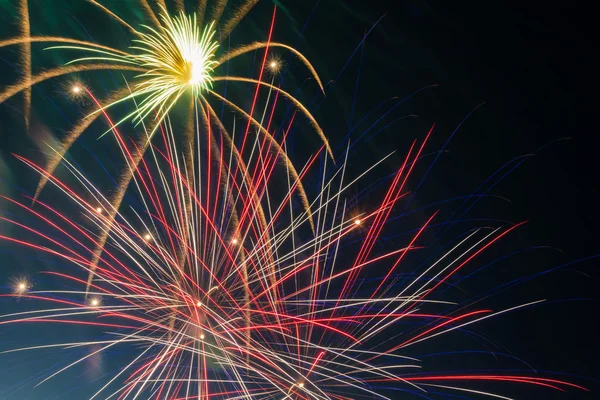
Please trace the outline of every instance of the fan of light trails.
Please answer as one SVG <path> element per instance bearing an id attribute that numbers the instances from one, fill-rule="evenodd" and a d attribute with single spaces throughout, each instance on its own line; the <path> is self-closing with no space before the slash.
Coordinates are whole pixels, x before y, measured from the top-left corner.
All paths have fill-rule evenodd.
<path id="1" fill-rule="evenodd" d="M 144 207 L 116 212 L 115 225 L 107 212 L 114 206 L 79 169 L 64 161 L 75 179 L 63 183 L 30 160 L 19 159 L 44 176 L 70 199 L 66 214 L 54 205 L 41 202 L 32 210 L 29 197 L 21 201 L 5 199 L 44 225 L 43 232 L 4 215 L 1 223 L 16 225 L 25 235 L 0 238 L 64 259 L 80 267 L 82 274 L 50 273 L 80 286 L 80 291 L 42 291 L 32 288 L 16 293 L 21 297 L 47 301 L 49 308 L 2 316 L 0 325 L 28 322 L 96 325 L 112 338 L 42 346 L 61 348 L 100 346 L 43 379 L 42 383 L 100 353 L 124 346 L 137 350 L 92 398 L 147 399 L 397 399 L 390 388 L 404 391 L 407 398 L 439 393 L 507 399 L 500 388 L 482 392 L 477 382 L 524 384 L 559 390 L 585 390 L 571 383 L 537 375 L 441 373 L 425 370 L 421 361 L 404 355 L 407 348 L 437 339 L 481 321 L 534 303 L 524 304 L 502 310 L 478 309 L 463 305 L 452 306 L 439 295 L 438 287 L 516 227 L 472 230 L 409 282 L 399 282 L 398 269 L 411 267 L 402 260 L 425 244 L 423 237 L 436 216 L 431 214 L 406 242 L 396 248 L 382 250 L 378 245 L 394 209 L 407 195 L 407 182 L 427 142 L 413 143 L 377 205 L 363 203 L 360 214 L 349 191 L 376 170 L 382 159 L 356 178 L 347 178 L 345 161 L 334 167 L 328 164 L 325 146 L 309 158 L 296 179 L 285 166 L 281 172 L 282 152 L 295 119 L 274 130 L 272 118 L 265 112 L 266 129 L 278 133 L 279 147 L 264 136 L 254 136 L 246 152 L 228 149 L 220 120 L 200 117 L 205 111 L 201 103 L 196 109 L 196 127 L 193 158 L 182 154 L 171 125 L 167 124 L 134 172 L 135 189 Z M 301 181 L 310 179 L 316 191 L 307 208 L 293 195 Z M 131 166 L 141 149 L 126 141 L 117 128 L 115 134 Z M 94 262 L 99 239 L 95 232 L 109 232 L 103 254 Z M 418 322 L 418 331 L 399 329 L 407 322 Z M 88 294 L 85 280 L 92 269 L 96 269 Z M 32 348 L 6 349 L 2 352 L 36 351 Z M 77 220 L 72 208 L 78 208 L 84 221 Z M 232 136 L 245 129 L 231 127 Z"/>

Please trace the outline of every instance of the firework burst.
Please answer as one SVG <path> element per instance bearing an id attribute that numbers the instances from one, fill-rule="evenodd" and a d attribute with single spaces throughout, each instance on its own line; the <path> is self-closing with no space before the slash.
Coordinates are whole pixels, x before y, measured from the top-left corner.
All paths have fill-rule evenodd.
<path id="1" fill-rule="evenodd" d="M 149 33 L 140 33 L 141 39 L 133 40 L 137 44 L 131 50 L 138 50 L 140 54 L 132 54 L 125 56 L 92 48 L 75 47 L 76 49 L 105 54 L 100 57 L 88 57 L 74 60 L 68 64 L 89 61 L 108 61 L 138 66 L 144 73 L 138 77 L 132 93 L 106 106 L 105 108 L 126 101 L 134 99 L 139 100 L 137 109 L 122 120 L 131 120 L 140 124 L 151 112 L 157 115 L 153 124 L 155 131 L 171 109 L 185 92 L 191 89 L 195 98 L 212 87 L 213 79 L 211 75 L 217 62 L 214 58 L 219 45 L 214 39 L 216 31 L 214 22 L 205 27 L 202 33 L 195 17 L 182 14 L 174 18 L 169 18 L 165 12 L 162 16 L 163 25 L 157 30 L 146 26 Z M 60 46 L 53 49 L 64 49 L 73 47 Z"/>
<path id="2" fill-rule="evenodd" d="M 169 125 L 159 133 L 160 141 L 134 172 L 135 187 L 144 207 L 116 213 L 114 221 L 99 210 L 112 205 L 82 172 L 67 162 L 73 183 L 61 181 L 27 159 L 18 157 L 60 189 L 82 216 L 82 222 L 50 204 L 39 202 L 36 210 L 16 200 L 5 199 L 45 226 L 43 232 L 4 216 L 1 220 L 25 230 L 27 240 L 4 236 L 0 238 L 42 251 L 81 267 L 81 274 L 49 273 L 79 286 L 81 290 L 26 291 L 19 296 L 48 302 L 50 307 L 1 317 L 0 323 L 52 323 L 93 325 L 110 335 L 108 339 L 51 344 L 39 348 L 90 347 L 90 352 L 42 378 L 41 384 L 93 357 L 123 346 L 136 350 L 91 398 L 152 399 L 324 399 L 396 398 L 392 389 L 413 397 L 440 393 L 507 399 L 500 391 L 481 390 L 476 382 L 525 384 L 560 390 L 586 390 L 570 382 L 545 376 L 497 373 L 442 373 L 427 369 L 423 361 L 409 355 L 412 348 L 451 335 L 481 321 L 540 303 L 536 301 L 499 310 L 481 309 L 448 301 L 439 295 L 441 286 L 518 226 L 477 229 L 460 238 L 407 282 L 397 271 L 407 265 L 405 260 L 424 246 L 424 233 L 433 225 L 437 213 L 430 214 L 398 247 L 382 251 L 375 247 L 385 233 L 394 208 L 407 194 L 407 183 L 430 135 L 422 143 L 414 142 L 376 207 L 361 206 L 363 213 L 351 212 L 356 199 L 349 195 L 352 188 L 373 173 L 386 157 L 352 180 L 346 176 L 346 161 L 329 166 L 324 146 L 310 158 L 296 180 L 286 168 L 282 177 L 276 178 L 283 145 L 276 148 L 265 138 L 254 138 L 249 156 L 237 158 L 209 135 L 196 146 L 192 168 L 187 168 L 176 140 L 177 133 Z M 295 188 L 322 163 L 308 209 L 294 200 Z M 94 262 L 100 238 L 91 231 L 109 232 L 102 255 Z M 293 121 L 280 129 L 280 143 L 286 143 Z M 29 347 L 3 350 L 7 353 L 34 350 Z M 131 160 L 133 149 L 123 146 L 123 154 Z M 87 275 L 93 271 L 94 278 L 86 289 Z M 247 173 L 235 174 L 237 168 L 245 168 Z M 398 329 L 409 322 L 411 330 Z"/>
<path id="3" fill-rule="evenodd" d="M 481 372 L 439 372 L 409 352 L 412 348 L 455 334 L 479 322 L 540 303 L 536 301 L 496 310 L 452 302 L 441 295 L 441 287 L 520 225 L 477 228 L 454 240 L 443 252 L 406 276 L 399 269 L 411 269 L 407 259 L 426 245 L 425 234 L 437 220 L 434 211 L 406 233 L 404 241 L 393 248 L 378 246 L 389 229 L 395 207 L 407 197 L 409 181 L 433 130 L 420 142 L 414 142 L 373 207 L 349 194 L 389 158 L 381 159 L 352 179 L 347 176 L 347 157 L 333 166 L 326 141 L 297 172 L 284 150 L 297 117 L 276 123 L 273 117 L 278 97 L 287 98 L 315 124 L 314 118 L 293 96 L 261 78 L 267 68 L 276 77 L 282 61 L 264 55 L 259 79 L 214 76 L 222 63 L 248 51 L 278 46 L 301 55 L 291 48 L 268 41 L 234 49 L 218 58 L 213 25 L 201 26 L 207 3 L 201 1 L 197 18 L 157 16 L 145 1 L 140 2 L 155 25 L 150 34 L 142 34 L 99 3 L 90 1 L 140 38 L 139 55 L 60 38 L 21 37 L 11 44 L 45 41 L 64 42 L 77 49 L 103 54 L 98 65 L 90 56 L 53 72 L 27 78 L 25 82 L 7 90 L 1 100 L 51 76 L 77 71 L 110 68 L 142 72 L 132 87 L 112 93 L 106 101 L 98 100 L 90 87 L 76 83 L 72 93 L 90 98 L 97 113 L 77 124 L 60 149 L 55 149 L 56 159 L 63 160 L 64 152 L 95 118 L 103 116 L 113 132 L 127 165 L 113 197 L 98 189 L 85 173 L 64 159 L 72 179 L 62 181 L 52 174 L 57 163 L 44 167 L 17 155 L 45 181 L 58 188 L 70 203 L 62 207 L 38 199 L 35 208 L 29 206 L 38 194 L 20 201 L 2 197 L 35 224 L 26 224 L 11 215 L 0 215 L 0 221 L 23 231 L 0 239 L 42 252 L 78 267 L 78 272 L 55 271 L 47 273 L 78 289 L 44 290 L 18 279 L 8 295 L 43 301 L 48 307 L 0 316 L 0 326 L 18 323 L 85 325 L 104 333 L 100 339 L 1 350 L 1 355 L 44 349 L 89 348 L 88 354 L 69 362 L 39 380 L 44 383 L 102 353 L 125 346 L 133 352 L 90 398 L 149 399 L 309 399 L 330 400 L 398 398 L 398 390 L 407 398 L 441 395 L 510 399 L 499 390 L 482 390 L 478 382 L 539 386 L 545 389 L 577 391 L 586 389 L 561 379 L 531 373 Z M 155 124 L 140 123 L 140 140 L 127 141 L 113 121 L 111 104 L 139 98 L 134 112 L 126 116 L 140 122 L 156 111 Z M 225 79 L 257 85 L 250 113 L 210 90 L 210 85 Z M 168 111 L 186 89 L 195 93 L 184 132 L 171 125 Z M 208 102 L 212 95 L 245 118 L 245 124 L 227 129 Z M 256 1 L 249 1 L 220 29 L 227 35 Z M 121 204 L 130 185 L 141 203 L 124 210 Z M 210 20 L 218 20 L 228 2 L 216 1 Z M 269 91 L 263 109 L 257 100 L 259 87 Z M 307 182 L 312 189 L 310 197 L 301 189 Z M 235 146 L 235 136 L 242 137 L 242 146 Z M 248 135 L 252 126 L 258 135 Z"/>

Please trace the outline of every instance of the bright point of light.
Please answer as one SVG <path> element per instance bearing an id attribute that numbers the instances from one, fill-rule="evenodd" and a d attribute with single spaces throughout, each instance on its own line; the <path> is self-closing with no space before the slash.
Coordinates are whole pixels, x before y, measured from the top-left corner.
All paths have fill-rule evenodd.
<path id="1" fill-rule="evenodd" d="M 13 280 L 13 292 L 18 295 L 21 295 L 26 293 L 31 287 L 30 283 L 25 279 L 21 279 L 15 282 Z"/>
<path id="2" fill-rule="evenodd" d="M 102 303 L 100 298 L 98 297 L 94 297 L 89 300 L 89 306 L 93 307 L 97 307 L 101 305 Z"/>
<path id="3" fill-rule="evenodd" d="M 234 238 L 234 240 L 233 238 L 231 242 L 234 246 L 235 245 L 238 243 L 238 240 Z"/>
<path id="4" fill-rule="evenodd" d="M 96 210 L 96 212 L 100 214 L 101 212 L 102 214 L 102 208 L 101 207 L 97 207 Z"/>
<path id="5" fill-rule="evenodd" d="M 304 382 L 300 382 L 299 384 L 298 382 L 298 386 L 301 388 L 304 387 Z"/>
<path id="6" fill-rule="evenodd" d="M 74 87 L 73 85 L 72 92 L 76 94 L 80 93 L 81 89 L 81 87 L 77 85 L 75 85 Z"/>
<path id="7" fill-rule="evenodd" d="M 201 333 L 200 338 L 202 341 L 205 337 L 205 335 L 203 334 L 202 335 Z"/>
<path id="8" fill-rule="evenodd" d="M 198 306 L 196 307 L 201 307 L 202 306 L 202 302 L 200 301 L 198 301 L 196 305 Z"/>
<path id="9" fill-rule="evenodd" d="M 356 219 L 354 222 L 355 225 L 359 225 L 363 222 L 359 219 Z"/>
<path id="10" fill-rule="evenodd" d="M 274 74 L 278 73 L 281 69 L 282 67 L 282 63 L 280 59 L 274 56 L 268 61 L 267 65 L 266 65 L 270 72 Z"/>
<path id="11" fill-rule="evenodd" d="M 144 235 L 144 238 L 146 241 L 150 241 L 152 238 L 152 236 L 148 233 Z"/>

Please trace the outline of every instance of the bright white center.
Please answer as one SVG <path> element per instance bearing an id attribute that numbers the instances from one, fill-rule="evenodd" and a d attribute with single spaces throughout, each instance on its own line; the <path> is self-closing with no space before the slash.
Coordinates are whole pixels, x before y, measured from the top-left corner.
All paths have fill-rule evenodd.
<path id="1" fill-rule="evenodd" d="M 190 62 L 189 60 L 190 68 L 190 77 L 189 84 L 196 84 L 201 82 L 204 78 L 203 68 L 202 61 L 200 60 L 191 60 Z"/>

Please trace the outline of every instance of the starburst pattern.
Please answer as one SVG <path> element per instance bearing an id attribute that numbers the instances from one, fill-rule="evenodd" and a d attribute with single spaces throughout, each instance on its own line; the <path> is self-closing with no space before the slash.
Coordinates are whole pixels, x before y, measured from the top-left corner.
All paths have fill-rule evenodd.
<path id="1" fill-rule="evenodd" d="M 151 113 L 155 114 L 156 122 L 152 124 L 156 130 L 170 110 L 185 92 L 191 89 L 195 98 L 211 88 L 213 80 L 211 74 L 218 61 L 214 59 L 218 44 L 214 39 L 215 33 L 214 22 L 205 27 L 202 33 L 195 16 L 186 16 L 182 13 L 174 18 L 167 17 L 166 13 L 160 16 L 164 24 L 156 30 L 150 27 L 145 27 L 150 33 L 140 33 L 141 38 L 133 41 L 137 44 L 130 49 L 138 50 L 139 54 L 122 55 L 92 48 L 76 47 L 76 49 L 105 54 L 101 57 L 87 57 L 73 60 L 70 64 L 86 61 L 105 61 L 136 65 L 145 73 L 138 76 L 132 93 L 104 107 L 107 108 L 116 104 L 134 99 L 139 101 L 136 110 L 125 117 L 122 121 L 130 119 L 139 124 Z M 62 49 L 74 47 L 58 46 L 49 49 Z"/>

